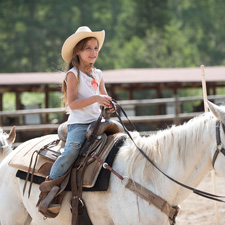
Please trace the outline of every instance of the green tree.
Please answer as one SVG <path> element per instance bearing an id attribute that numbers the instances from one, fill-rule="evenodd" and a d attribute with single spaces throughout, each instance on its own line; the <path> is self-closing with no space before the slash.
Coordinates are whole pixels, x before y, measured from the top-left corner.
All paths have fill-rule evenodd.
<path id="1" fill-rule="evenodd" d="M 199 66 L 199 64 L 212 65 L 225 65 L 225 48 L 224 44 L 225 34 L 223 30 L 225 23 L 224 16 L 225 2 L 222 0 L 164 0 L 160 1 L 156 0 L 101 0 L 97 1 L 87 0 L 48 1 L 42 0 L 37 1 L 23 0 L 12 1 L 2 0 L 0 3 L 0 11 L 3 19 L 0 22 L 0 72 L 20 72 L 53 71 L 64 70 L 65 66 L 60 54 L 62 45 L 65 39 L 74 32 L 80 26 L 85 25 L 89 26 L 92 30 L 106 30 L 106 37 L 103 49 L 101 51 L 96 66 L 104 70 L 111 69 L 129 67 L 182 67 Z"/>
<path id="2" fill-rule="evenodd" d="M 225 3 L 223 0 L 198 0 L 200 1 L 186 0 L 182 1 L 176 0 L 170 0 L 170 6 L 172 10 L 176 16 L 173 20 L 180 28 L 189 41 L 195 45 L 200 56 L 201 62 L 206 65 L 224 65 L 225 61 L 225 48 L 224 44 L 225 34 L 223 30 L 225 23 L 224 17 Z"/>

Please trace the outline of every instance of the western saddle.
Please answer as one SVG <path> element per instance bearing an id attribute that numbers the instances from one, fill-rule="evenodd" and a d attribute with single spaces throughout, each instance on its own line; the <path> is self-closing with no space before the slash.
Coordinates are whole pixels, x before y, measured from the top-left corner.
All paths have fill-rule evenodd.
<path id="1" fill-rule="evenodd" d="M 40 191 L 41 191 L 37 205 L 40 212 L 47 218 L 55 218 L 59 213 L 61 208 L 61 204 L 65 193 L 65 189 L 70 180 L 71 184 L 72 194 L 71 204 L 72 220 L 72 225 L 76 225 L 81 224 L 90 225 L 92 224 L 88 216 L 85 205 L 82 199 L 82 187 L 92 187 L 94 184 L 101 169 L 101 165 L 91 156 L 93 152 L 104 161 L 106 158 L 116 140 L 123 136 L 124 138 L 124 130 L 122 125 L 116 121 L 110 119 L 110 114 L 108 110 L 102 110 L 102 113 L 98 119 L 89 125 L 86 136 L 86 140 L 80 151 L 80 155 L 65 175 L 55 180 L 52 180 L 47 176 L 45 181 L 40 186 Z M 67 133 L 67 126 L 66 122 L 59 126 L 58 133 L 59 138 L 64 142 L 66 141 Z M 46 165 L 47 175 L 51 166 Z"/>

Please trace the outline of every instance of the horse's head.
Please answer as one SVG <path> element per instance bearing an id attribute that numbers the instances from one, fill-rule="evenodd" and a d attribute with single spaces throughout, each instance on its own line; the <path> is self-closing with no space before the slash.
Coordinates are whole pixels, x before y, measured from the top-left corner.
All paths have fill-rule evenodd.
<path id="1" fill-rule="evenodd" d="M 214 168 L 219 175 L 224 176 L 225 176 L 225 109 L 224 107 L 220 107 L 208 101 L 208 107 L 209 107 L 211 111 L 218 120 L 216 130 L 216 139 L 217 145 L 216 150 L 217 151 L 213 152 L 213 156 L 212 161 Z"/>
<path id="2" fill-rule="evenodd" d="M 14 141 L 15 141 L 16 136 L 15 125 L 11 130 L 9 134 L 5 134 L 1 128 L 0 131 L 0 162 L 4 159 L 6 155 L 7 155 L 12 151 L 11 146 Z"/>

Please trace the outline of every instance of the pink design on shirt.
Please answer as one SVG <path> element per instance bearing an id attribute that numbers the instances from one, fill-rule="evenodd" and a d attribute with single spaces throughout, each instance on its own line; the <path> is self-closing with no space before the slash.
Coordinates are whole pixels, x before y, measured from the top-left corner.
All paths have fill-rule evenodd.
<path id="1" fill-rule="evenodd" d="M 99 84 L 97 79 L 94 79 L 94 80 L 91 78 L 85 75 L 84 76 L 81 72 L 81 76 L 83 77 L 84 81 L 88 87 L 95 91 L 96 94 L 98 89 Z"/>
<path id="2" fill-rule="evenodd" d="M 98 82 L 96 80 L 92 80 L 91 83 L 93 87 L 95 90 L 96 91 L 98 87 Z"/>

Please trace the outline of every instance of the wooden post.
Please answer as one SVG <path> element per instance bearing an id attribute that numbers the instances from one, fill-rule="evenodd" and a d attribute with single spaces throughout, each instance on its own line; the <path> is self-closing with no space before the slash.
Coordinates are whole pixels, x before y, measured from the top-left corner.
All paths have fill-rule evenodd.
<path id="1" fill-rule="evenodd" d="M 180 104 L 178 95 L 175 95 L 174 98 L 175 102 L 174 103 L 174 108 L 175 114 L 174 123 L 176 126 L 180 124 L 180 120 L 179 115 L 181 112 L 180 108 Z"/>
<path id="2" fill-rule="evenodd" d="M 48 85 L 45 85 L 44 91 L 45 95 L 45 108 L 49 108 L 49 92 Z M 45 117 L 45 122 L 43 123 L 48 124 L 49 122 L 49 114 L 46 114 Z M 49 134 L 49 130 L 46 130 L 45 133 L 45 135 Z"/>
<path id="3" fill-rule="evenodd" d="M 201 65 L 202 79 L 202 86 L 203 92 L 204 106 L 205 112 L 208 112 L 207 101 L 207 92 L 206 87 L 205 74 L 204 65 Z M 215 195 L 216 193 L 216 188 L 215 175 L 215 171 L 213 170 L 211 171 L 211 175 L 213 186 L 213 191 Z M 217 225 L 221 224 L 219 222 L 219 218 L 218 203 L 215 201 L 214 200 L 215 208 L 217 224 Z"/>
<path id="4" fill-rule="evenodd" d="M 20 92 L 16 90 L 15 96 L 16 94 L 16 100 L 15 104 L 16 106 L 16 110 L 20 110 L 22 108 L 21 105 L 21 93 Z M 19 117 L 16 117 L 15 120 L 15 125 L 19 125 Z M 21 120 L 22 120 L 22 124 L 24 124 L 24 117 L 22 117 Z"/>
<path id="5" fill-rule="evenodd" d="M 3 111 L 3 95 L 4 94 L 0 93 L 0 111 Z M 0 119 L 0 126 L 3 126 L 3 120 L 1 116 Z"/>

